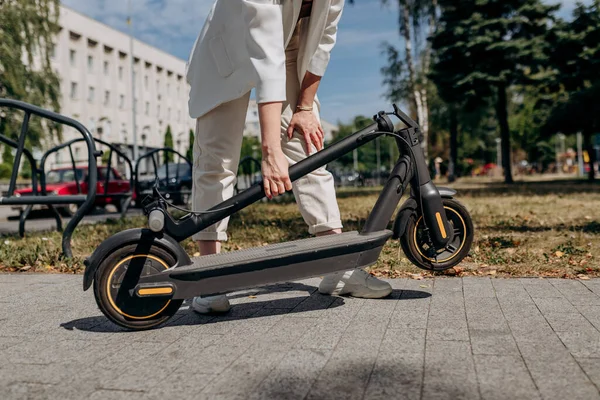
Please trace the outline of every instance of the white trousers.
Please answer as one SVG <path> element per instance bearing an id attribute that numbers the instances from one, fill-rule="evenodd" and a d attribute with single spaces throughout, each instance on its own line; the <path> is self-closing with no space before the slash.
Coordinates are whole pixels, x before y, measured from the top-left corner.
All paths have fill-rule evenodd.
<path id="1" fill-rule="evenodd" d="M 250 93 L 239 98 L 221 105 L 197 119 L 196 130 L 193 152 L 193 209 L 203 211 L 233 196 Z M 307 224 L 309 233 L 314 234 L 342 227 L 339 209 L 337 204 L 333 176 L 324 166 L 292 183 L 293 192 L 303 218 Z M 281 120 L 281 146 L 290 166 L 306 158 L 308 154 L 304 138 L 296 131 L 290 140 L 286 134 L 300 93 L 300 84 L 297 71 L 299 50 L 308 25 L 301 19 L 286 50 L 287 87 L 286 88 L 287 100 L 283 105 Z M 226 233 L 229 217 L 192 236 L 194 240 L 227 240 Z M 319 121 L 319 105 L 316 101 L 313 110 Z"/>

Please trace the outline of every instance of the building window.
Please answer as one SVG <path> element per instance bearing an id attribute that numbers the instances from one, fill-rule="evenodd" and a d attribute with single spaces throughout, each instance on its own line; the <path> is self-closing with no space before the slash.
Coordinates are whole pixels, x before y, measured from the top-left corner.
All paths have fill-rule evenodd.
<path id="1" fill-rule="evenodd" d="M 51 46 L 50 56 L 52 60 L 55 60 L 56 58 L 56 46 L 57 45 L 53 44 Z"/>
<path id="2" fill-rule="evenodd" d="M 71 49 L 69 54 L 70 64 L 73 67 L 77 66 L 76 65 L 76 51 Z"/>
<path id="3" fill-rule="evenodd" d="M 119 100 L 119 109 L 124 109 L 125 103 L 125 96 L 122 94 L 121 93 Z"/>
<path id="4" fill-rule="evenodd" d="M 103 66 L 104 75 L 107 76 L 109 75 L 109 63 L 108 61 L 104 61 Z"/>
<path id="5" fill-rule="evenodd" d="M 157 113 L 156 117 L 159 118 L 160 118 L 160 109 L 161 111 L 160 105 L 157 105 Z"/>
<path id="6" fill-rule="evenodd" d="M 151 103 L 147 102 L 145 104 L 145 115 L 149 115 L 149 110 L 150 104 Z"/>
<path id="7" fill-rule="evenodd" d="M 89 55 L 87 58 L 88 70 L 88 72 L 93 72 L 94 61 L 93 56 Z"/>
<path id="8" fill-rule="evenodd" d="M 121 82 L 123 79 L 123 67 L 121 66 L 119 66 L 118 73 L 118 77 Z"/>
<path id="9" fill-rule="evenodd" d="M 156 81 L 156 88 L 157 92 L 160 92 L 160 81 L 158 78 Z"/>
<path id="10" fill-rule="evenodd" d="M 70 94 L 70 98 L 73 99 L 77 99 L 78 86 L 77 82 L 71 82 Z"/>
<path id="11" fill-rule="evenodd" d="M 167 119 L 170 120 L 171 118 L 171 108 L 169 107 L 167 111 Z"/>
<path id="12" fill-rule="evenodd" d="M 149 80 L 147 75 L 145 75 L 144 78 L 144 85 L 146 89 L 148 88 L 148 84 Z"/>
<path id="13" fill-rule="evenodd" d="M 107 106 L 110 104 L 110 91 L 105 91 L 104 100 L 104 105 Z"/>
<path id="14" fill-rule="evenodd" d="M 170 94 L 170 84 L 167 84 L 167 88 L 166 92 L 169 97 Z"/>
<path id="15" fill-rule="evenodd" d="M 88 101 L 89 103 L 93 103 L 94 101 L 95 90 L 94 87 L 90 86 L 89 88 L 88 95 Z"/>
<path id="16" fill-rule="evenodd" d="M 177 112 L 177 121 L 180 122 L 181 120 L 181 112 L 179 109 Z"/>

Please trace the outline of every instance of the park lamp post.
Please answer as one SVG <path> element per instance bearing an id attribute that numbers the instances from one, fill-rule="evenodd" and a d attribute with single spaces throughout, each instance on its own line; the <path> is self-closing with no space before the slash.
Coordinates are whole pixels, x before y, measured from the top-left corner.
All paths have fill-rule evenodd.
<path id="1" fill-rule="evenodd" d="M 131 77 L 131 93 L 132 115 L 132 123 L 133 145 L 133 162 L 136 162 L 138 158 L 137 140 L 136 123 L 136 110 L 135 87 L 135 72 L 134 68 L 135 64 L 133 50 L 133 38 L 132 19 L 131 17 L 132 13 L 131 0 L 128 0 L 128 15 L 127 22 L 129 29 L 130 55 Z"/>

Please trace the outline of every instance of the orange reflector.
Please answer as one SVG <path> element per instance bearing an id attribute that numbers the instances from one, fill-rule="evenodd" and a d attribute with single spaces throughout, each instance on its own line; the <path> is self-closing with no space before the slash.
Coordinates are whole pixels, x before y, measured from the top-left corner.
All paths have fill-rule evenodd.
<path id="1" fill-rule="evenodd" d="M 174 290 L 170 287 L 158 287 L 156 288 L 145 288 L 139 289 L 138 294 L 138 295 L 142 296 L 155 295 L 165 295 L 172 294 Z"/>
<path id="2" fill-rule="evenodd" d="M 447 238 L 447 234 L 441 217 L 441 215 L 438 211 L 438 213 L 436 213 L 436 217 L 442 236 L 444 239 Z"/>

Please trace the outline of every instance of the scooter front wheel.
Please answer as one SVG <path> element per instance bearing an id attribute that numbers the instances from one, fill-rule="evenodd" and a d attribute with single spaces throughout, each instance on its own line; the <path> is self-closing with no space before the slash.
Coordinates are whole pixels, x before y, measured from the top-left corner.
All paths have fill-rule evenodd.
<path id="1" fill-rule="evenodd" d="M 135 244 L 119 248 L 102 261 L 96 272 L 94 283 L 94 293 L 97 304 L 105 316 L 118 325 L 131 330 L 144 330 L 153 328 L 169 320 L 178 310 L 184 300 L 174 300 L 168 295 L 141 297 L 136 294 L 135 289 L 141 276 L 159 273 L 163 271 L 176 263 L 174 257 L 160 247 L 152 246 L 149 251 L 140 252 Z"/>
<path id="2" fill-rule="evenodd" d="M 443 249 L 436 249 L 432 247 L 426 233 L 423 218 L 419 215 L 412 215 L 409 220 L 404 234 L 400 237 L 400 242 L 403 250 L 408 259 L 419 268 L 432 271 L 443 271 L 458 265 L 469 253 L 472 243 L 474 234 L 474 230 L 472 220 L 466 208 L 459 202 L 453 199 L 443 199 L 443 204 L 446 211 L 446 216 L 450 224 L 453 228 L 454 236 L 453 240 Z"/>

